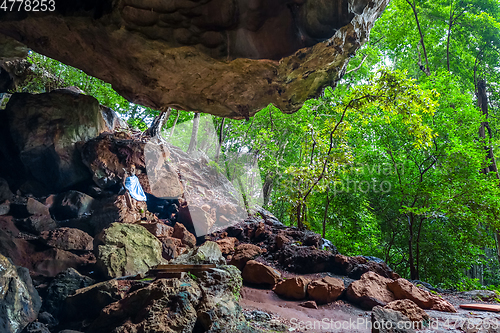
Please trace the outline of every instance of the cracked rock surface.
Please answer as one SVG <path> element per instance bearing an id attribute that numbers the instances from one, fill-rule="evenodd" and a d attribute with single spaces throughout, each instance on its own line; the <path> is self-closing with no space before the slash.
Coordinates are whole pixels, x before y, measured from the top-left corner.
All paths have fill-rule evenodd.
<path id="1" fill-rule="evenodd" d="M 111 84 L 115 90 L 131 101 L 161 110 L 168 106 L 240 119 L 247 118 L 272 102 L 284 112 L 293 112 L 299 109 L 305 100 L 319 95 L 325 86 L 334 85 L 342 76 L 348 61 L 367 39 L 371 28 L 390 0 L 119 0 L 111 1 L 82 0 L 55 4 L 54 11 L 40 12 L 0 12 L 0 33 L 15 39 L 38 52 L 80 69 Z"/>

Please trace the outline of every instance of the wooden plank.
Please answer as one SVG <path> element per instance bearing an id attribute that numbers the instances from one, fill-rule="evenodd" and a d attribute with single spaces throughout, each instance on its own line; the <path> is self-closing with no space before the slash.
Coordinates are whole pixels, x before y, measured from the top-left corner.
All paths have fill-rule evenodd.
<path id="1" fill-rule="evenodd" d="M 213 268 L 217 267 L 216 266 L 215 264 L 173 264 L 171 265 L 157 265 L 157 266 L 153 268 L 153 270 L 160 271 L 181 271 L 200 270 L 205 270 Z"/>
<path id="2" fill-rule="evenodd" d="M 500 312 L 500 305 L 484 304 L 462 304 L 461 303 L 460 308 L 474 310 L 479 310 L 495 312 Z"/>

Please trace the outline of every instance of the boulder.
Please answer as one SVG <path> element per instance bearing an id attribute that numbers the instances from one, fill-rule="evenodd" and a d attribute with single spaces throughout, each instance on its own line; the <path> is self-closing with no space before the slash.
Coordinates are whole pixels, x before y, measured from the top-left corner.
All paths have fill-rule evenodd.
<path id="1" fill-rule="evenodd" d="M 172 237 L 180 239 L 184 245 L 191 247 L 195 247 L 196 245 L 196 238 L 193 234 L 188 231 L 184 225 L 180 223 L 176 223 L 173 232 Z"/>
<path id="2" fill-rule="evenodd" d="M 397 299 L 393 293 L 388 288 L 388 284 L 392 282 L 392 281 L 373 272 L 367 272 L 361 276 L 361 279 L 351 283 L 347 289 L 346 296 L 349 301 L 356 304 L 365 309 L 371 309 L 377 305 L 383 306 Z"/>
<path id="3" fill-rule="evenodd" d="M 66 90 L 57 90 L 49 93 L 39 94 L 17 93 L 12 95 L 4 112 L 8 122 L 8 134 L 18 153 L 11 159 L 18 159 L 22 165 L 11 165 L 10 175 L 20 183 L 27 181 L 30 188 L 42 189 L 42 191 L 56 193 L 75 184 L 90 180 L 90 175 L 86 167 L 82 164 L 80 155 L 74 143 L 95 137 L 104 131 L 109 130 L 102 116 L 98 102 L 95 98 Z"/>
<path id="4" fill-rule="evenodd" d="M 114 89 L 128 100 L 157 110 L 172 106 L 184 110 L 199 110 L 219 116 L 247 119 L 271 103 L 288 114 L 298 110 L 305 100 L 320 95 L 326 86 L 335 85 L 343 76 L 348 61 L 367 40 L 371 28 L 387 4 L 387 0 L 356 0 L 341 2 L 314 0 L 300 1 L 254 2 L 222 0 L 192 1 L 138 1 L 128 0 L 124 2 L 69 2 L 41 16 L 31 12 L 5 12 L 0 15 L 0 33 L 18 40 L 31 48 L 110 83 Z"/>
<path id="5" fill-rule="evenodd" d="M 335 264 L 335 253 L 320 250 L 313 246 L 304 246 L 294 245 L 288 242 L 279 253 L 278 261 L 289 271 L 303 274 L 312 273 L 332 271 L 332 268 Z"/>
<path id="6" fill-rule="evenodd" d="M 28 325 L 23 331 L 23 333 L 51 333 L 47 325 L 43 323 L 39 322 L 33 322 L 29 324 Z"/>
<path id="7" fill-rule="evenodd" d="M 50 313 L 45 311 L 46 312 L 40 312 L 38 316 L 38 321 L 46 325 L 50 328 L 53 327 L 57 326 L 59 323 L 59 321 L 55 318 Z"/>
<path id="8" fill-rule="evenodd" d="M 307 288 L 307 293 L 309 297 L 314 300 L 318 304 L 324 304 L 332 302 L 336 300 L 342 293 L 345 289 L 343 281 L 339 279 L 326 276 L 322 278 L 311 282 L 310 282 Z"/>
<path id="9" fill-rule="evenodd" d="M 375 306 L 372 311 L 371 320 L 372 329 L 371 333 L 414 333 L 416 330 L 411 327 L 412 323 L 408 317 L 401 313 L 401 312 L 379 306 Z M 409 324 L 410 328 L 405 327 L 404 323 Z"/>
<path id="10" fill-rule="evenodd" d="M 160 241 L 156 238 L 145 228 L 139 225 L 123 223 L 112 223 L 109 227 L 96 236 L 94 240 L 94 250 L 96 253 L 97 267 L 102 275 L 112 278 L 123 276 L 133 275 L 146 272 L 151 268 L 161 262 L 162 258 L 162 246 Z"/>
<path id="11" fill-rule="evenodd" d="M 401 312 L 405 316 L 412 322 L 417 323 L 413 327 L 420 329 L 429 322 L 429 315 L 416 304 L 412 301 L 408 299 L 398 300 L 388 303 L 383 309 L 389 309 Z"/>
<path id="12" fill-rule="evenodd" d="M 254 260 L 249 260 L 244 267 L 242 274 L 243 281 L 248 283 L 255 284 L 260 284 L 267 285 L 273 288 L 281 278 L 281 274 L 275 269 L 269 266 L 263 264 Z"/>
<path id="13" fill-rule="evenodd" d="M 222 253 L 226 255 L 233 253 L 235 250 L 236 244 L 237 246 L 239 242 L 237 238 L 233 237 L 226 237 L 224 238 L 216 241 L 220 248 Z"/>
<path id="14" fill-rule="evenodd" d="M 105 307 L 89 329 L 90 332 L 98 333 L 121 332 L 146 332 L 153 328 L 159 332 L 192 332 L 197 320 L 197 314 L 196 309 L 202 296 L 202 291 L 195 281 L 187 277 L 181 279 L 158 279 L 146 287 L 130 293 L 124 298 Z M 167 306 L 169 310 L 165 312 Z"/>
<path id="15" fill-rule="evenodd" d="M 421 289 L 414 285 L 406 279 L 401 278 L 396 280 L 392 281 L 387 284 L 387 288 L 392 292 L 397 299 L 408 299 L 414 302 L 423 309 L 428 309 L 447 312 L 457 312 L 453 305 L 447 301 L 443 299 L 437 295 L 434 295 L 425 290 Z"/>
<path id="16" fill-rule="evenodd" d="M 111 304 L 124 298 L 133 286 L 138 287 L 141 283 L 140 281 L 112 279 L 110 280 L 91 285 L 77 290 L 66 298 L 62 306 L 62 315 L 66 321 L 86 320 L 92 320 L 98 317 L 102 309 Z"/>
<path id="17" fill-rule="evenodd" d="M 307 287 L 309 280 L 303 277 L 295 277 L 284 280 L 280 282 L 274 287 L 273 291 L 278 295 L 286 299 L 301 300 L 306 298 Z"/>
<path id="18" fill-rule="evenodd" d="M 391 268 L 382 260 L 374 257 L 368 257 L 358 256 L 350 257 L 337 254 L 335 257 L 335 263 L 331 271 L 336 274 L 345 275 L 353 279 L 358 279 L 367 272 L 371 271 L 376 273 L 381 276 L 391 279 L 397 279 L 400 277 L 397 273 L 393 272 Z"/>
<path id="19" fill-rule="evenodd" d="M 50 313 L 57 318 L 59 317 L 65 306 L 64 303 L 65 299 L 70 295 L 74 294 L 78 289 L 90 286 L 96 282 L 94 280 L 81 274 L 73 268 L 70 268 L 65 271 L 58 274 L 56 276 L 51 282 L 48 287 L 43 302 L 42 310 Z"/>
<path id="20" fill-rule="evenodd" d="M 93 238 L 85 232 L 81 230 L 74 228 L 64 228 L 59 228 L 49 231 L 45 231 L 41 232 L 40 237 L 46 245 L 63 250 L 70 251 L 93 251 Z"/>
<path id="21" fill-rule="evenodd" d="M 69 219 L 78 218 L 85 215 L 90 214 L 92 205 L 94 199 L 90 196 L 84 193 L 77 191 L 70 191 L 57 195 L 52 206 L 50 210 L 54 217 L 58 220 L 65 220 Z"/>
<path id="22" fill-rule="evenodd" d="M 22 331 L 24 327 L 37 318 L 41 305 L 41 300 L 36 290 L 33 285 L 28 269 L 21 267 L 17 267 L 6 257 L 0 255 L 0 331 L 3 333 L 18 333 Z"/>
<path id="23" fill-rule="evenodd" d="M 49 209 L 42 203 L 35 199 L 31 197 L 27 198 L 23 197 L 16 197 L 15 200 L 12 200 L 11 209 L 11 213 L 14 217 L 19 218 L 24 218 L 28 217 L 32 215 L 43 215 L 50 216 Z"/>
<path id="24" fill-rule="evenodd" d="M 464 292 L 461 294 L 466 297 L 469 297 L 475 300 L 484 301 L 488 301 L 493 300 L 496 298 L 498 298 L 498 294 L 494 291 L 490 290 L 474 290 L 470 291 Z"/>
<path id="25" fill-rule="evenodd" d="M 261 248 L 255 245 L 251 244 L 241 244 L 236 247 L 234 256 L 232 258 L 229 264 L 235 266 L 242 271 L 247 262 L 256 258 L 264 252 Z"/>
<path id="26" fill-rule="evenodd" d="M 186 249 L 185 245 L 183 245 L 181 240 L 176 238 L 170 237 L 160 237 L 159 240 L 161 241 L 162 245 L 162 255 L 164 259 L 169 260 L 177 258 L 178 256 L 186 251 Z"/>

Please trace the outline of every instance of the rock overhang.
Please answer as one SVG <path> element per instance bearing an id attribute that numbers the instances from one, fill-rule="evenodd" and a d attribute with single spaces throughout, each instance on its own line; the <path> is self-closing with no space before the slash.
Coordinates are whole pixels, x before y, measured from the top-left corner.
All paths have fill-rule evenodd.
<path id="1" fill-rule="evenodd" d="M 248 118 L 271 103 L 287 113 L 296 112 L 308 98 L 317 97 L 326 86 L 334 86 L 344 73 L 349 60 L 367 39 L 371 28 L 390 0 L 160 0 L 123 0 L 111 1 L 82 0 L 73 2 L 54 2 L 54 11 L 38 12 L 0 12 L 0 33 L 15 39 L 40 53 L 82 70 L 111 84 L 115 90 L 130 101 L 161 110 L 167 106 L 239 119 Z"/>

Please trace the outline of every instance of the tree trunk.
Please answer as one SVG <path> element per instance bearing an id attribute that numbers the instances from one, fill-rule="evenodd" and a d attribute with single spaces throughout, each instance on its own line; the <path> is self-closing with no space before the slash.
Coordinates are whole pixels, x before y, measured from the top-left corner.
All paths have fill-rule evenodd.
<path id="1" fill-rule="evenodd" d="M 160 134 L 162 126 L 168 119 L 171 113 L 171 109 L 169 106 L 166 111 L 162 111 L 159 115 L 155 117 L 150 127 L 146 130 L 146 134 L 151 137 L 155 137 Z"/>
<path id="2" fill-rule="evenodd" d="M 481 123 L 479 131 L 479 137 L 486 140 L 486 130 L 488 130 L 488 134 L 489 138 L 488 145 L 484 147 L 486 151 L 486 157 L 492 163 L 481 171 L 486 174 L 490 172 L 495 172 L 496 178 L 500 179 L 491 143 L 492 135 L 489 125 L 488 118 L 489 114 L 488 107 L 488 100 L 486 88 L 486 82 L 483 78 L 477 81 L 477 93 L 478 107 L 481 109 L 482 113 L 485 117 L 485 121 Z M 499 242 L 500 238 L 499 230 L 497 229 L 495 232 L 496 241 Z M 497 258 L 500 264 L 500 252 L 497 248 Z"/>
<path id="3" fill-rule="evenodd" d="M 326 223 L 328 211 L 330 201 L 329 198 L 328 189 L 326 192 L 326 201 L 327 201 L 325 209 L 323 221 L 322 228 L 322 237 L 325 238 L 326 232 Z"/>
<path id="4" fill-rule="evenodd" d="M 410 233 L 409 240 L 409 256 L 410 276 L 410 280 L 414 280 L 418 279 L 418 273 L 415 266 L 415 260 L 413 250 L 413 235 L 414 217 L 412 213 L 408 216 L 409 230 L 409 235 Z"/>
<path id="5" fill-rule="evenodd" d="M 220 155 L 221 151 L 221 148 L 223 140 L 225 118 L 223 118 L 220 126 L 218 142 L 215 158 L 215 162 L 218 162 L 219 160 Z"/>
<path id="6" fill-rule="evenodd" d="M 267 206 L 269 204 L 270 196 L 272 191 L 274 180 L 275 179 L 268 174 L 265 179 L 262 190 L 263 190 L 263 206 Z"/>
<path id="7" fill-rule="evenodd" d="M 194 119 L 193 122 L 193 126 L 192 133 L 191 137 L 190 142 L 187 153 L 190 154 L 194 152 L 197 146 L 197 137 L 199 128 L 200 114 L 201 113 L 195 113 Z"/>
<path id="8" fill-rule="evenodd" d="M 175 119 L 172 127 L 170 133 L 169 137 L 172 137 L 174 133 L 177 121 L 178 121 L 180 115 L 180 111 L 178 109 L 177 114 L 176 119 Z"/>

